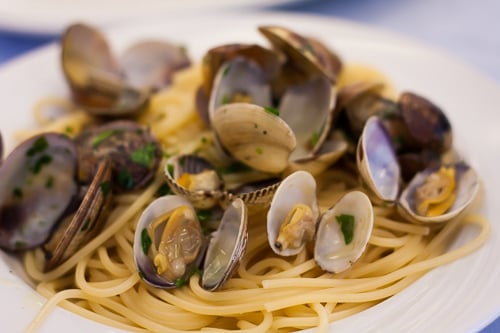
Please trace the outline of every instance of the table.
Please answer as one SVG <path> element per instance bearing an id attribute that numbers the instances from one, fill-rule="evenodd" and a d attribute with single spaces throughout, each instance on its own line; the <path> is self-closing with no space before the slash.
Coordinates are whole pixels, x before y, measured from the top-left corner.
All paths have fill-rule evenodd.
<path id="1" fill-rule="evenodd" d="M 268 11 L 283 11 L 299 13 L 307 13 L 325 16 L 333 16 L 368 24 L 384 29 L 391 30 L 451 54 L 457 58 L 479 70 L 485 75 L 500 83 L 500 21 L 497 16 L 500 11 L 500 0 L 408 0 L 404 1 L 390 0 L 310 0 L 308 1 L 292 1 L 272 6 L 261 6 L 253 9 Z M 56 40 L 57 36 L 53 34 L 32 34 L 13 31 L 0 30 L 0 65 L 19 55 Z M 500 332 L 500 317 L 480 332 L 485 333 Z"/>

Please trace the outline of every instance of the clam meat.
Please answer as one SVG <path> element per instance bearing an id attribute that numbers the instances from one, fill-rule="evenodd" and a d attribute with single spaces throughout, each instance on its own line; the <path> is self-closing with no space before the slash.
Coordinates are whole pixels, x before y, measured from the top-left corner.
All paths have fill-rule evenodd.
<path id="1" fill-rule="evenodd" d="M 317 203 L 315 179 L 308 173 L 304 171 L 297 171 L 285 178 L 281 183 L 276 191 L 271 203 L 267 216 L 267 227 L 269 244 L 273 251 L 278 254 L 284 256 L 296 255 L 303 250 L 307 242 L 312 241 L 314 235 L 319 214 L 319 208 Z"/>
<path id="2" fill-rule="evenodd" d="M 455 217 L 467 208 L 478 193 L 480 183 L 477 173 L 468 165 L 463 162 L 448 164 L 444 164 L 430 167 L 416 174 L 401 194 L 398 203 L 398 209 L 402 216 L 407 217 L 410 221 L 414 221 L 424 223 L 435 223 L 447 221 Z"/>

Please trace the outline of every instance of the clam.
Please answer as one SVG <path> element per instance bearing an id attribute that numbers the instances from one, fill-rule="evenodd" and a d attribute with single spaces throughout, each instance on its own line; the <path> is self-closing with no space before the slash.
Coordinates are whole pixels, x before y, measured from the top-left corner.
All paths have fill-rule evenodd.
<path id="1" fill-rule="evenodd" d="M 104 35 L 94 27 L 79 23 L 70 26 L 63 34 L 61 41 L 61 58 L 63 72 L 71 90 L 75 102 L 93 115 L 111 117 L 124 117 L 133 115 L 143 110 L 149 100 L 150 92 L 166 85 L 170 82 L 173 72 L 188 65 L 189 60 L 181 48 L 165 42 L 153 41 L 145 41 L 131 47 L 124 55 L 121 63 L 114 55 Z"/>
<path id="2" fill-rule="evenodd" d="M 148 93 L 126 84 L 122 71 L 111 50 L 105 38 L 98 30 L 83 24 L 76 24 L 69 27 L 64 33 L 61 40 L 62 52 L 62 68 L 66 79 L 69 84 L 74 100 L 89 112 L 96 115 L 117 116 L 124 116 L 132 114 L 143 108 L 148 100 Z"/>
<path id="3" fill-rule="evenodd" d="M 225 210 L 217 230 L 211 236 L 207 249 L 203 266 L 203 273 L 201 279 L 201 286 L 205 289 L 212 291 L 221 287 L 231 276 L 237 267 L 246 250 L 248 235 L 247 226 L 248 222 L 246 206 L 242 200 L 237 198 L 231 202 Z"/>
<path id="4" fill-rule="evenodd" d="M 302 251 L 307 243 L 313 239 L 319 212 L 316 194 L 316 183 L 314 178 L 308 173 L 304 171 L 297 171 L 285 178 L 278 187 L 272 200 L 267 216 L 267 225 L 268 239 L 270 246 L 275 253 L 284 256 L 290 256 L 295 255 Z"/>
<path id="5" fill-rule="evenodd" d="M 46 133 L 30 138 L 19 145 L 7 156 L 0 169 L 0 247 L 7 250 L 22 250 L 32 248 L 44 243 L 50 235 L 54 227 L 64 215 L 78 193 L 79 187 L 76 180 L 77 164 L 77 153 L 75 145 L 69 137 L 55 133 Z"/>
<path id="6" fill-rule="evenodd" d="M 389 136 L 380 118 L 373 116 L 367 120 L 360 138 L 357 145 L 356 159 L 358 169 L 363 181 L 367 186 L 380 200 L 388 202 L 395 202 L 399 192 L 400 170 L 396 155 Z"/>
<path id="7" fill-rule="evenodd" d="M 174 73 L 189 66 L 191 62 L 186 52 L 185 48 L 179 46 L 165 41 L 155 40 L 148 40 L 136 43 L 129 47 L 120 57 L 120 61 L 127 83 L 134 87 L 155 91 L 159 90 L 171 84 Z"/>
<path id="8" fill-rule="evenodd" d="M 274 52 L 256 44 L 227 44 L 215 47 L 207 51 L 202 60 L 203 82 L 203 90 L 208 97 L 211 93 L 215 77 L 220 70 L 222 65 L 235 58 L 243 58 L 253 62 L 259 66 L 265 76 L 266 81 L 268 81 L 276 75 L 281 66 L 281 62 L 277 54 Z"/>
<path id="9" fill-rule="evenodd" d="M 417 149 L 428 149 L 440 153 L 445 152 L 451 148 L 452 144 L 452 131 L 450 123 L 443 111 L 436 105 L 429 100 L 417 94 L 408 92 L 403 92 L 399 98 L 398 105 L 407 130 L 412 142 L 408 143 L 412 145 Z"/>
<path id="10" fill-rule="evenodd" d="M 195 155 L 177 155 L 169 158 L 166 163 L 164 172 L 167 182 L 174 193 L 185 197 L 191 202 L 193 206 L 199 209 L 208 209 L 214 207 L 219 201 L 223 195 L 224 182 L 223 181 L 212 164 L 203 158 Z"/>
<path id="11" fill-rule="evenodd" d="M 294 133 L 284 120 L 277 115 L 275 109 L 262 107 L 257 105 L 246 103 L 230 103 L 222 106 L 215 111 L 212 120 L 212 125 L 215 131 L 216 135 L 222 146 L 231 156 L 243 163 L 257 170 L 272 173 L 278 173 L 282 171 L 287 167 L 289 157 L 296 146 L 296 139 Z"/>
<path id="12" fill-rule="evenodd" d="M 142 279 L 150 285 L 161 288 L 173 288 L 182 284 L 197 268 L 201 260 L 205 243 L 205 237 L 195 211 L 188 200 L 183 197 L 170 195 L 155 199 L 142 213 L 136 228 L 133 247 L 135 264 Z"/>
<path id="13" fill-rule="evenodd" d="M 334 96 L 331 84 L 324 76 L 320 76 L 297 85 L 288 87 L 280 102 L 279 109 L 280 118 L 284 120 L 292 130 L 296 137 L 297 145 L 289 157 L 290 161 L 298 161 L 310 158 L 313 154 L 319 150 L 329 133 L 334 101 Z"/>
<path id="14" fill-rule="evenodd" d="M 398 210 L 402 215 L 411 221 L 423 223 L 437 223 L 447 221 L 455 217 L 465 210 L 471 203 L 476 196 L 478 192 L 480 184 L 478 176 L 474 169 L 462 161 L 457 163 L 445 164 L 430 167 L 416 174 L 403 191 L 398 201 Z"/>
<path id="15" fill-rule="evenodd" d="M 89 183 L 94 175 L 99 161 L 107 158 L 111 161 L 113 173 L 113 190 L 120 192 L 141 188 L 147 184 L 153 177 L 159 165 L 162 155 L 162 151 L 159 142 L 147 129 L 135 122 L 123 120 L 119 120 L 87 128 L 75 138 L 79 153 L 79 177 L 84 183 Z"/>
<path id="16" fill-rule="evenodd" d="M 231 276 L 246 250 L 247 238 L 247 209 L 242 200 L 236 199 L 230 203 L 223 213 L 217 229 L 211 234 L 208 246 L 196 211 L 188 200 L 184 197 L 173 195 L 167 195 L 154 200 L 144 211 L 139 219 L 134 237 L 134 243 L 133 247 L 135 263 L 141 277 L 146 283 L 159 288 L 173 288 L 181 286 L 198 268 L 204 257 L 201 286 L 208 290 L 215 290 L 221 287 Z"/>
<path id="17" fill-rule="evenodd" d="M 338 65 L 337 60 L 333 60 L 332 56 L 328 49 L 318 41 L 313 39 L 309 39 L 295 32 L 283 27 L 277 26 L 259 26 L 259 31 L 270 41 L 274 48 L 285 54 L 288 62 L 294 68 L 309 77 L 313 77 L 318 75 L 327 77 L 331 82 L 335 82 L 338 69 Z"/>
<path id="18" fill-rule="evenodd" d="M 317 229 L 315 238 L 314 255 L 315 260 L 320 267 L 324 270 L 333 273 L 339 273 L 349 268 L 363 253 L 365 249 L 372 232 L 374 219 L 373 207 L 367 195 L 359 191 L 351 191 L 342 197 L 333 207 L 329 209 L 321 216 Z"/>
<path id="19" fill-rule="evenodd" d="M 110 210 L 111 202 L 111 165 L 108 160 L 104 160 L 99 163 L 97 171 L 91 183 L 88 188 L 83 188 L 83 197 L 76 211 L 69 216 L 65 218 L 52 234 L 48 242 L 43 245 L 46 260 L 45 267 L 46 271 L 53 269 L 72 255 L 84 244 L 93 238 L 102 228 Z"/>
<path id="20" fill-rule="evenodd" d="M 212 93 L 211 91 L 208 109 L 210 122 L 212 120 L 213 114 L 217 108 L 224 104 L 241 102 L 244 103 L 250 103 L 263 106 L 271 106 L 271 91 L 265 71 L 256 63 L 250 59 L 242 57 L 237 57 L 221 65 L 214 79 Z"/>

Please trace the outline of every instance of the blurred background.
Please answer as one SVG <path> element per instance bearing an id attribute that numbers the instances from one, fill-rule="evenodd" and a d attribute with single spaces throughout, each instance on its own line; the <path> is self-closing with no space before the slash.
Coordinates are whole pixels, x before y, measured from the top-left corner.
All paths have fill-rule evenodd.
<path id="1" fill-rule="evenodd" d="M 391 31 L 452 55 L 463 62 L 500 84 L 500 0 L 304 0 L 300 1 L 288 0 L 188 0 L 179 1 L 159 0 L 32 0 L 0 0 L 0 66 L 6 66 L 10 60 L 36 48 L 57 40 L 61 31 L 68 23 L 79 19 L 105 27 L 124 23 L 139 16 L 161 17 L 162 12 L 183 11 L 205 11 L 208 15 L 214 11 L 240 12 L 254 11 L 299 13 L 344 19 Z M 500 332 L 500 318 L 481 332 L 486 333 Z"/>

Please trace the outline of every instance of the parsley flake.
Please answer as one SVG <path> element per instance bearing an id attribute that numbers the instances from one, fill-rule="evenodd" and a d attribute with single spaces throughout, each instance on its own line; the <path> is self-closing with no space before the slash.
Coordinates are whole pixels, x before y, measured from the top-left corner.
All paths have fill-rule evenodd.
<path id="1" fill-rule="evenodd" d="M 30 149 L 27 150 L 26 155 L 29 156 L 33 156 L 37 153 L 39 153 L 45 151 L 49 146 L 47 139 L 43 136 L 35 140 L 30 148 Z"/>
<path id="2" fill-rule="evenodd" d="M 153 143 L 149 143 L 133 151 L 131 155 L 131 158 L 134 163 L 147 167 L 149 167 L 154 159 L 156 150 L 156 145 Z"/>
<path id="3" fill-rule="evenodd" d="M 264 107 L 265 111 L 266 111 L 277 116 L 279 116 L 279 110 L 273 107 Z"/>
<path id="4" fill-rule="evenodd" d="M 354 229 L 355 219 L 353 215 L 346 214 L 342 214 L 337 216 L 336 215 L 336 219 L 339 224 L 340 224 L 342 233 L 343 233 L 345 244 L 347 245 L 351 243 L 353 239 Z"/>
<path id="5" fill-rule="evenodd" d="M 146 228 L 144 228 L 141 232 L 141 245 L 144 255 L 146 255 L 147 257 L 150 248 L 152 244 L 152 241 L 150 237 Z"/>

